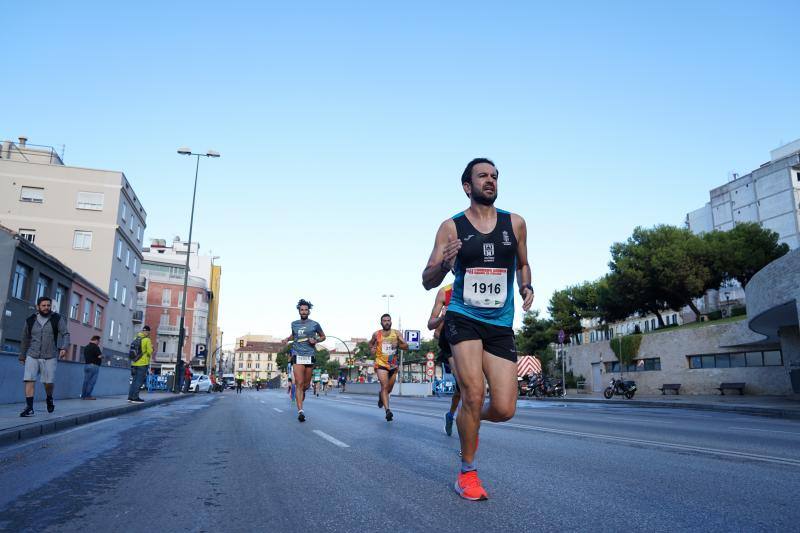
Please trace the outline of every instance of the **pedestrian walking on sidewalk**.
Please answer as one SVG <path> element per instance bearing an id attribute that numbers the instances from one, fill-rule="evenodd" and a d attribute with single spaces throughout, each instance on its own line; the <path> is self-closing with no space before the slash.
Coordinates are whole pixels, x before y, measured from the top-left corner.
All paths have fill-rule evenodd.
<path id="1" fill-rule="evenodd" d="M 145 381 L 151 356 L 153 352 L 153 347 L 149 337 L 150 333 L 150 327 L 145 325 L 142 330 L 136 337 L 130 345 L 129 356 L 131 363 L 132 379 L 128 396 L 128 402 L 135 403 L 140 403 L 145 401 L 140 398 L 139 392 L 141 387 Z"/>
<path id="2" fill-rule="evenodd" d="M 81 397 L 84 400 L 97 400 L 92 396 L 93 390 L 97 380 L 102 359 L 102 353 L 99 346 L 100 342 L 100 336 L 94 335 L 91 340 L 83 349 L 85 365 L 84 370 L 84 379 Z"/>
<path id="3" fill-rule="evenodd" d="M 183 392 L 187 393 L 190 391 L 190 387 L 193 375 L 189 366 L 187 365 L 184 370 L 184 383 Z"/>
<path id="4" fill-rule="evenodd" d="M 52 301 L 49 297 L 43 296 L 37 299 L 37 312 L 26 319 L 23 327 L 21 348 L 19 359 L 24 366 L 24 374 L 23 379 L 25 386 L 26 407 L 19 415 L 25 417 L 34 415 L 33 402 L 35 381 L 39 376 L 45 388 L 47 409 L 50 414 L 54 411 L 53 393 L 55 376 L 58 359 L 65 357 L 70 343 L 67 320 L 57 313 L 51 311 Z"/>

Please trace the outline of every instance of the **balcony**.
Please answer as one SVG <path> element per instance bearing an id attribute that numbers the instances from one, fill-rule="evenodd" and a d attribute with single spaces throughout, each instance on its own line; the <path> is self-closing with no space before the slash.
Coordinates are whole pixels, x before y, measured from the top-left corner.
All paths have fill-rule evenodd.
<path id="1" fill-rule="evenodd" d="M 144 314 L 142 310 L 137 310 L 133 312 L 133 318 L 132 320 L 134 324 L 140 324 L 143 322 Z"/>
<path id="2" fill-rule="evenodd" d="M 137 293 L 138 292 L 142 292 L 146 290 L 147 284 L 147 278 L 141 275 L 138 275 L 136 281 L 136 285 L 135 285 Z"/>
<path id="3" fill-rule="evenodd" d="M 168 353 L 163 353 L 159 352 L 155 354 L 155 361 L 165 363 L 174 363 L 176 360 L 176 352 Z"/>
<path id="4" fill-rule="evenodd" d="M 179 328 L 176 324 L 175 326 L 171 325 L 164 325 L 160 324 L 157 329 L 157 333 L 160 335 L 173 335 L 177 336 L 179 333 Z"/>

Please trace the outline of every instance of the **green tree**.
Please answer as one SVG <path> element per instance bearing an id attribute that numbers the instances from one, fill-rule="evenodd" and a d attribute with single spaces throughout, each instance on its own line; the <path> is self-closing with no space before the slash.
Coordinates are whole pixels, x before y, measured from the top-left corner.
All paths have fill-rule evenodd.
<path id="1" fill-rule="evenodd" d="M 556 341 L 557 331 L 554 327 L 554 321 L 549 319 L 539 318 L 539 310 L 529 311 L 524 315 L 522 327 L 517 333 L 516 338 L 518 352 L 522 354 L 538 354 L 547 348 L 549 344 Z"/>
<path id="2" fill-rule="evenodd" d="M 354 353 L 354 357 L 358 359 L 372 359 L 373 357 L 370 350 L 369 343 L 365 341 L 357 343 Z"/>
<path id="3" fill-rule="evenodd" d="M 587 282 L 577 285 L 571 286 L 561 290 L 555 291 L 550 300 L 548 310 L 552 318 L 553 328 L 557 331 L 562 328 L 568 337 L 579 333 L 583 330 L 581 319 L 588 319 L 600 316 L 598 305 L 598 282 Z"/>
<path id="4" fill-rule="evenodd" d="M 287 370 L 288 363 L 290 358 L 290 349 L 289 344 L 280 350 L 276 356 L 276 364 L 281 371 L 284 372 Z"/>
<path id="5" fill-rule="evenodd" d="M 788 253 L 789 249 L 788 245 L 784 243 L 778 243 L 779 235 L 773 231 L 762 227 L 756 223 L 742 223 L 736 225 L 733 229 L 724 232 L 716 231 L 705 234 L 704 239 L 711 251 L 709 260 L 719 280 L 714 288 L 718 288 L 723 280 L 735 280 L 745 287 L 756 273 L 771 262 Z"/>
<path id="6" fill-rule="evenodd" d="M 338 378 L 340 365 L 336 360 L 329 360 L 325 366 L 325 370 L 331 377 L 331 379 L 336 379 L 337 376 Z"/>

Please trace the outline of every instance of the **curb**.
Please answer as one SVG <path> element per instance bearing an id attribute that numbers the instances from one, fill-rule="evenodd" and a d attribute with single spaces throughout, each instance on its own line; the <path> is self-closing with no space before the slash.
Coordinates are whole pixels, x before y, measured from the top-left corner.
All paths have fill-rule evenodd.
<path id="1" fill-rule="evenodd" d="M 8 429 L 0 431 L 0 446 L 14 443 L 97 421 L 168 403 L 193 396 L 184 394 L 147 401 L 143 403 L 131 403 L 89 412 L 63 416 L 59 418 L 26 425 L 22 427 Z"/>
<path id="2" fill-rule="evenodd" d="M 632 406 L 658 408 L 672 408 L 722 412 L 791 419 L 800 419 L 800 410 L 764 407 L 709 404 L 697 403 L 671 403 L 655 401 L 639 400 L 601 400 L 577 398 L 543 398 L 537 400 L 529 399 L 525 401 L 536 401 L 578 403 L 617 406 Z"/>

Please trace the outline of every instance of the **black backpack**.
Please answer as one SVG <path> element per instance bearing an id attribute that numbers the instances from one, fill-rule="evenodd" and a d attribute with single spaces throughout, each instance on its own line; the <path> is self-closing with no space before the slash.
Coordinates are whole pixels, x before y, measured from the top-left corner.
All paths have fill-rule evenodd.
<path id="1" fill-rule="evenodd" d="M 50 318 L 50 322 L 53 332 L 54 339 L 57 344 L 58 341 L 58 325 L 60 321 L 61 317 L 58 313 L 51 313 Z M 31 334 L 34 323 L 36 321 L 37 313 L 27 317 L 26 322 L 29 334 Z"/>
<path id="2" fill-rule="evenodd" d="M 142 349 L 142 337 L 137 335 L 130 345 L 129 350 L 129 359 L 131 362 L 135 362 L 139 360 L 143 356 Z"/>

